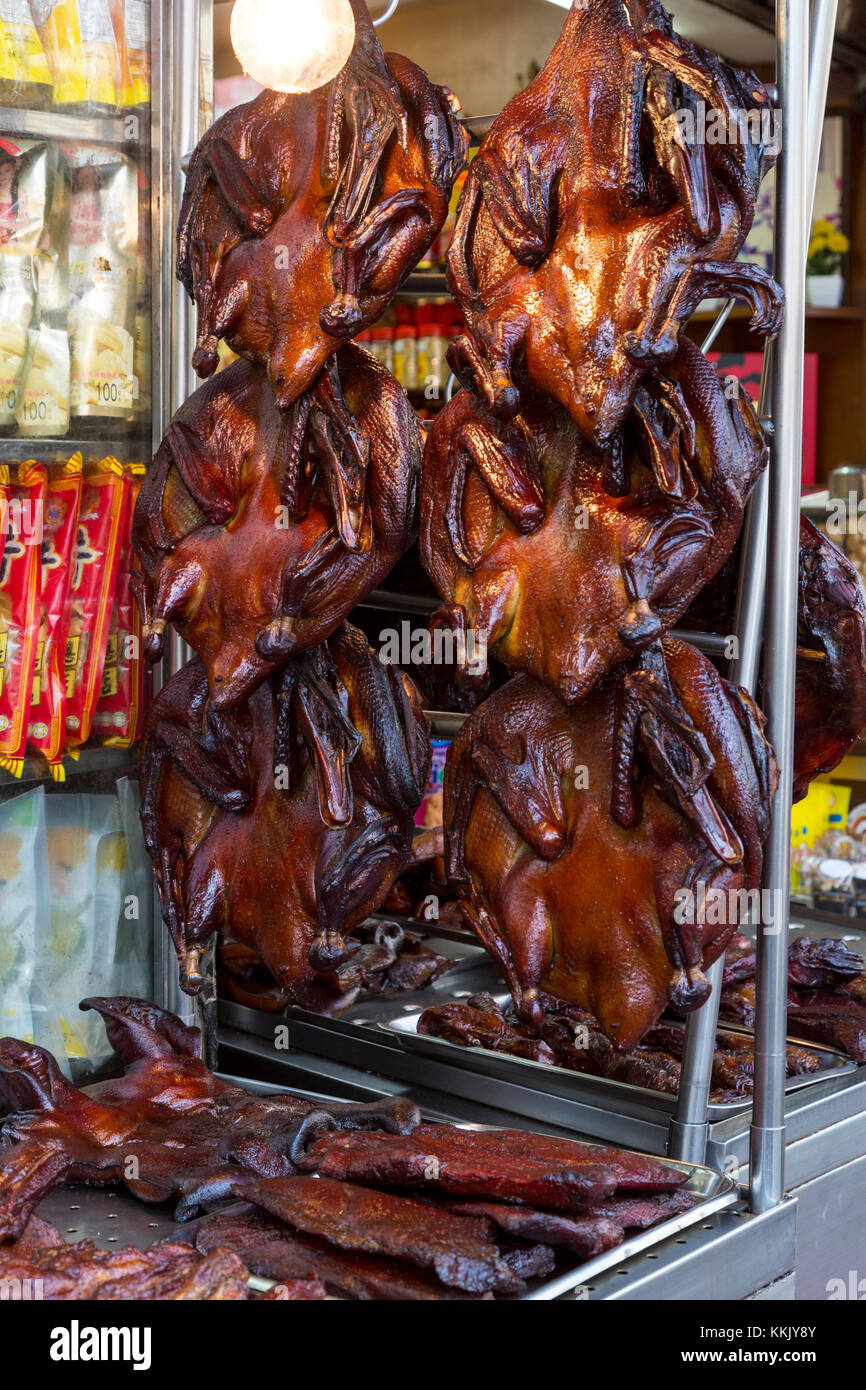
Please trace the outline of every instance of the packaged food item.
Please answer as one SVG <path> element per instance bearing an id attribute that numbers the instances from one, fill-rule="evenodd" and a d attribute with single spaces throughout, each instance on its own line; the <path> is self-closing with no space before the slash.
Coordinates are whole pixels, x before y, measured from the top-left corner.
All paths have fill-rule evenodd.
<path id="1" fill-rule="evenodd" d="M 44 109 L 50 105 L 52 97 L 52 79 L 43 48 L 33 20 L 28 0 L 0 0 L 0 105 Z"/>
<path id="2" fill-rule="evenodd" d="M 424 828 L 435 828 L 443 824 L 443 808 L 445 768 L 450 740 L 433 739 L 432 744 L 432 757 L 431 770 L 424 797 L 415 817 L 415 824 Z"/>
<path id="3" fill-rule="evenodd" d="M 139 168 L 139 225 L 136 272 L 136 303 L 134 337 L 134 411 L 140 423 L 149 422 L 152 410 L 152 317 L 151 275 L 150 186 L 146 172 Z"/>
<path id="4" fill-rule="evenodd" d="M 30 335 L 32 347 L 18 396 L 16 419 L 19 434 L 24 437 L 60 438 L 67 434 L 70 421 L 70 400 L 69 396 L 70 364 L 68 335 L 62 330 L 41 323 Z"/>
<path id="5" fill-rule="evenodd" d="M 31 141 L 2 136 L 0 140 L 0 429 L 15 425 L 22 386 L 32 346 L 29 332 L 36 318 L 38 286 L 36 258 L 45 245 L 46 219 L 52 184 L 52 172 L 57 166 L 57 154 L 42 141 Z"/>
<path id="6" fill-rule="evenodd" d="M 69 327 L 71 362 L 70 399 L 72 418 L 95 424 L 132 420 L 135 408 L 135 355 L 136 273 L 139 214 L 139 193 L 135 166 L 114 150 L 82 149 L 71 152 L 72 176 L 69 240 Z"/>
<path id="7" fill-rule="evenodd" d="M 140 569 L 132 544 L 132 519 L 136 500 L 146 471 L 144 465 L 133 464 L 126 467 L 129 484 L 126 516 L 122 530 L 116 591 L 107 643 L 100 694 L 93 721 L 93 731 L 102 736 L 105 745 L 127 748 L 137 741 L 140 732 L 144 679 L 144 663 L 141 657 L 141 620 L 133 586 L 133 574 Z"/>
<path id="8" fill-rule="evenodd" d="M 86 106 L 88 98 L 87 82 L 77 0 L 30 0 L 30 7 L 52 78 L 54 104 L 58 106 Z"/>
<path id="9" fill-rule="evenodd" d="M 28 730 L 28 745 L 44 755 L 55 780 L 62 781 L 65 775 L 61 760 L 65 733 L 65 657 L 70 608 L 67 600 L 75 551 L 82 486 L 82 457 L 77 453 L 59 472 L 53 471 L 48 483 L 41 550 L 41 613 Z"/>
<path id="10" fill-rule="evenodd" d="M 442 337 L 440 326 L 432 318 L 418 324 L 417 353 L 417 388 L 424 391 L 430 399 L 436 399 L 444 389 L 448 373 L 447 364 L 445 360 L 446 341 Z"/>
<path id="11" fill-rule="evenodd" d="M 44 792 L 39 788 L 0 804 L 0 987 L 0 1036 L 15 1036 L 29 1043 L 36 1040 L 30 999 L 37 952 L 36 942 L 38 921 L 45 919 L 47 908 L 47 888 L 42 861 L 44 845 Z"/>
<path id="12" fill-rule="evenodd" d="M 40 561 L 46 478 L 45 469 L 31 462 L 20 465 L 13 478 L 7 465 L 0 466 L 0 535 L 3 539 L 3 550 L 0 559 L 0 765 L 17 777 L 22 773 L 38 634 L 40 591 Z"/>
<path id="13" fill-rule="evenodd" d="M 151 0 L 125 0 L 124 11 L 127 53 L 133 91 L 133 104 L 145 105 L 150 103 L 152 87 L 151 68 Z"/>
<path id="14" fill-rule="evenodd" d="M 88 107 L 93 110 L 116 111 L 122 103 L 122 96 L 125 90 L 131 90 L 122 19 L 122 5 L 115 0 L 78 0 L 80 33 L 84 60 Z M 112 7 L 120 17 L 121 37 L 116 31 L 111 12 Z"/>
<path id="15" fill-rule="evenodd" d="M 24 377 L 27 370 L 30 341 L 29 331 L 36 305 L 36 286 L 32 258 L 0 255 L 0 428 L 8 431 L 15 426 L 19 411 Z"/>
<path id="16" fill-rule="evenodd" d="M 61 437 L 68 432 L 70 419 L 69 404 L 69 349 L 67 329 L 68 289 L 68 204 L 65 174 L 60 165 L 58 147 L 52 147 L 48 170 L 49 178 L 43 231 L 34 263 L 36 278 L 36 309 L 28 334 L 28 357 L 15 412 L 18 433 L 24 436 Z"/>
<path id="17" fill-rule="evenodd" d="M 116 589 L 119 557 L 120 528 L 125 515 L 128 482 L 122 466 L 114 458 L 107 458 L 95 469 L 86 471 L 83 482 L 72 573 L 67 600 L 69 610 L 65 662 L 66 705 L 65 726 L 67 752 L 73 753 L 89 738 L 94 711 L 101 687 L 109 628 Z"/>
<path id="18" fill-rule="evenodd" d="M 117 931 L 122 904 L 124 842 L 118 799 L 113 795 L 65 794 L 45 798 L 47 869 L 50 897 L 49 911 L 41 918 L 37 930 L 39 977 L 44 991 L 54 1002 L 68 1058 L 96 1066 L 109 1052 L 104 1033 L 92 1016 L 79 1011 L 79 1001 L 86 996 L 112 993 Z"/>
<path id="19" fill-rule="evenodd" d="M 396 306 L 397 322 L 394 333 L 393 356 L 393 370 L 396 378 L 406 391 L 416 391 L 418 382 L 417 367 L 417 329 L 411 317 L 412 313 L 411 306 L 401 304 Z"/>
<path id="20" fill-rule="evenodd" d="M 376 327 L 371 330 L 369 342 L 367 348 L 388 371 L 393 372 L 394 366 L 394 328 L 382 325 Z"/>

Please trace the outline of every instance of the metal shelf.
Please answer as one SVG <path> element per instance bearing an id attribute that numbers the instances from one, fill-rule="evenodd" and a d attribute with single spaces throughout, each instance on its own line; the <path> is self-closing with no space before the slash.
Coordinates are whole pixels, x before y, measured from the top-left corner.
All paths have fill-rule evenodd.
<path id="1" fill-rule="evenodd" d="M 65 438 L 0 437 L 0 462 L 34 461 L 46 464 L 63 463 L 79 451 L 85 459 L 96 454 L 101 458 L 108 454 L 119 458 L 121 462 L 149 461 L 150 443 L 144 436 L 115 438 L 106 433 L 89 439 Z"/>
<path id="2" fill-rule="evenodd" d="M 79 758 L 63 757 L 62 764 L 68 780 L 136 765 L 137 757 L 134 750 L 109 747 L 82 748 Z M 23 788 L 34 783 L 54 781 L 51 777 L 45 760 L 36 756 L 28 756 L 24 762 L 24 771 L 19 779 L 0 767 L 0 792 L 6 788 Z"/>
<path id="3" fill-rule="evenodd" d="M 0 132 L 31 138 L 127 147 L 140 145 L 150 116 L 149 107 L 128 107 L 122 113 L 101 115 L 80 114 L 55 110 L 33 110 L 5 107 L 0 114 Z M 137 117 L 137 124 L 134 136 L 130 136 L 129 117 Z"/>
<path id="4" fill-rule="evenodd" d="M 420 271 L 411 275 L 405 280 L 398 293 L 398 297 L 405 298 L 430 298 L 451 297 L 445 274 L 441 272 L 426 271 Z"/>

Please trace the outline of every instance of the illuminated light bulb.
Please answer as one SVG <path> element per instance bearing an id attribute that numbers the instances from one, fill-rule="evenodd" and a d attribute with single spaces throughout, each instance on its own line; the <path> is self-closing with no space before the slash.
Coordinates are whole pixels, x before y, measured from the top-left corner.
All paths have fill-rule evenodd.
<path id="1" fill-rule="evenodd" d="M 236 0 L 231 19 L 231 42 L 243 70 L 266 88 L 285 93 L 309 92 L 330 82 L 343 68 L 354 48 L 355 22 L 349 0 Z"/>

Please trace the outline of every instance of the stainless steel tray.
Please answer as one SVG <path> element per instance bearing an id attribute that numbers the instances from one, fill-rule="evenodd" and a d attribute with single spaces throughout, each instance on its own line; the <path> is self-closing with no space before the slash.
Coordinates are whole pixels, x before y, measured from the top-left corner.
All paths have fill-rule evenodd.
<path id="1" fill-rule="evenodd" d="M 405 1050 L 479 1071 L 497 1079 L 510 1080 L 533 1089 L 547 1091 L 565 1097 L 585 1098 L 598 1090 L 634 1102 L 642 1100 L 670 1115 L 675 1113 L 678 1097 L 619 1081 L 571 1071 L 565 1068 L 418 1034 L 417 1023 L 429 1002 L 419 1009 L 417 1000 L 412 1006 L 404 1002 L 398 1010 L 367 1007 L 365 1018 L 358 1017 L 364 1006 L 357 1006 L 349 1020 L 357 1026 L 367 1025 L 393 1036 Z M 822 1081 L 844 1075 L 857 1069 L 857 1063 L 834 1049 L 792 1037 L 789 1043 L 806 1047 L 822 1057 L 824 1064 L 818 1072 L 788 1078 L 785 1092 L 792 1093 Z M 741 1113 L 751 1107 L 751 1096 L 741 1100 L 709 1104 L 709 1122 L 713 1123 Z M 747 1028 L 722 1024 L 723 1031 L 751 1036 Z M 501 1006 L 508 1002 L 509 996 L 501 992 L 493 996 Z M 449 996 L 456 1001 L 467 996 L 461 992 Z"/>
<path id="2" fill-rule="evenodd" d="M 692 1193 L 700 1199 L 695 1207 L 647 1230 L 639 1232 L 615 1248 L 587 1261 L 577 1262 L 566 1252 L 561 1252 L 554 1273 L 546 1279 L 533 1281 L 525 1294 L 513 1296 L 509 1301 L 550 1301 L 563 1298 L 578 1299 L 589 1294 L 593 1281 L 628 1260 L 679 1234 L 693 1225 L 704 1222 L 713 1215 L 736 1204 L 739 1199 L 737 1188 L 732 1179 L 723 1176 L 708 1168 L 685 1164 L 665 1158 L 668 1165 L 689 1173 L 689 1179 L 681 1190 Z"/>
<path id="3" fill-rule="evenodd" d="M 168 1211 L 138 1202 L 123 1190 L 76 1188 L 62 1188 L 48 1195 L 39 1206 L 39 1216 L 54 1223 L 67 1243 L 88 1239 L 104 1250 L 118 1249 L 130 1244 L 144 1250 L 157 1241 L 171 1239 L 192 1243 L 200 1219 L 178 1226 Z M 525 1294 L 510 1296 L 510 1301 L 546 1301 L 569 1296 L 576 1299 L 600 1275 L 734 1204 L 739 1199 L 734 1181 L 706 1168 L 694 1168 L 668 1160 L 669 1165 L 691 1173 L 683 1189 L 701 1198 L 694 1208 L 633 1236 L 620 1245 L 591 1260 L 580 1262 L 567 1252 L 560 1250 L 555 1273 L 542 1280 L 532 1280 Z M 275 1281 L 251 1277 L 250 1288 L 262 1290 L 272 1287 Z M 240 1203 L 222 1208 L 226 1210 L 244 1206 Z"/>
<path id="4" fill-rule="evenodd" d="M 191 1242 L 200 1219 L 177 1225 L 169 1208 L 142 1204 L 123 1190 L 68 1187 L 51 1192 L 39 1205 L 39 1215 L 55 1224 L 63 1237 L 70 1243 L 88 1239 L 107 1251 L 130 1243 L 144 1250 L 158 1240 L 174 1239 Z M 545 1279 L 531 1280 L 526 1293 L 511 1296 L 505 1301 L 549 1301 L 562 1298 L 579 1299 L 590 1294 L 592 1281 L 626 1261 L 739 1202 L 735 1181 L 708 1168 L 665 1159 L 667 1165 L 689 1175 L 682 1189 L 700 1199 L 693 1208 L 629 1238 L 615 1248 L 587 1261 L 580 1261 L 568 1252 L 559 1250 L 555 1272 Z M 220 1073 L 224 1078 L 258 1093 L 278 1092 L 289 1088 L 250 1082 Z M 272 1288 L 273 1281 L 252 1277 L 252 1289 Z M 319 1091 L 292 1091 L 319 1099 L 338 1099 Z M 496 1127 L 456 1121 L 460 1128 L 491 1130 Z"/>

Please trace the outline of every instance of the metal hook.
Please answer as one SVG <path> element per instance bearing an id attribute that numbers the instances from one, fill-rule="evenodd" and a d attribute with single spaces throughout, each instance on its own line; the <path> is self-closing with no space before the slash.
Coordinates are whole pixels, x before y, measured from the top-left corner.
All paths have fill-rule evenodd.
<path id="1" fill-rule="evenodd" d="M 374 27 L 379 27 L 392 17 L 399 5 L 399 0 L 392 0 L 385 13 L 377 19 L 372 20 Z"/>

